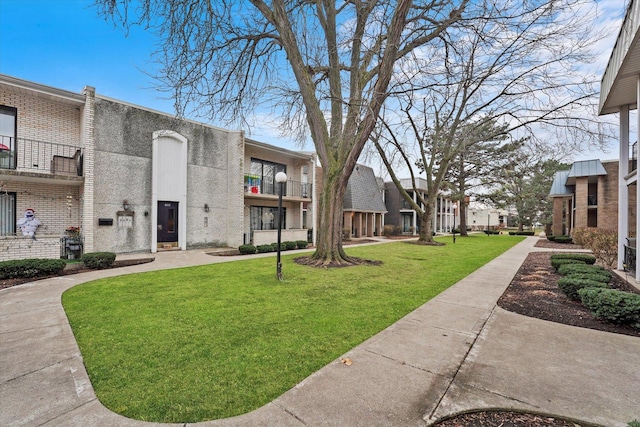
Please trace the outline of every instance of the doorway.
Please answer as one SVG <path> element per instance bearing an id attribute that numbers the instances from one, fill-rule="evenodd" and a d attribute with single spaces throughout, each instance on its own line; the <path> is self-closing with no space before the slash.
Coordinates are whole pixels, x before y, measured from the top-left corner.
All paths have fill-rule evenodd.
<path id="1" fill-rule="evenodd" d="M 158 201 L 157 244 L 159 249 L 170 249 L 174 247 L 178 247 L 178 202 L 162 201 Z"/>

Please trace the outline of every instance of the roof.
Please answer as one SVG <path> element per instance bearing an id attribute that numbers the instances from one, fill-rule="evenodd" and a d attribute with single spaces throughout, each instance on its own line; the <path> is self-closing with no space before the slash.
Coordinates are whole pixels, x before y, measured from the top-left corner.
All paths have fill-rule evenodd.
<path id="1" fill-rule="evenodd" d="M 637 94 L 636 87 L 637 77 L 640 70 L 640 2 L 636 0 L 630 0 L 625 17 L 605 71 L 602 78 L 600 95 L 599 114 L 603 115 L 618 112 L 623 105 L 633 105 L 637 103 Z"/>
<path id="2" fill-rule="evenodd" d="M 599 159 L 595 159 L 591 160 L 581 161 L 574 162 L 570 170 L 556 171 L 549 195 L 551 197 L 559 197 L 572 195 L 575 191 L 569 186 L 575 186 L 577 178 L 588 178 L 588 182 L 597 182 L 598 176 L 605 176 L 607 173 L 602 163 Z"/>
<path id="3" fill-rule="evenodd" d="M 387 211 L 378 182 L 372 168 L 358 164 L 355 168 L 349 179 L 343 201 L 343 210 L 348 211 L 386 213 Z"/>
<path id="4" fill-rule="evenodd" d="M 602 164 L 600 160 L 594 159 L 595 160 L 580 161 L 573 163 L 570 171 L 568 177 L 571 178 L 584 177 L 593 176 L 608 175 Z"/>
<path id="5" fill-rule="evenodd" d="M 567 187 L 566 183 L 570 170 L 565 170 L 556 172 L 554 178 L 549 195 L 551 197 L 556 197 L 569 196 L 573 194 L 573 190 Z"/>

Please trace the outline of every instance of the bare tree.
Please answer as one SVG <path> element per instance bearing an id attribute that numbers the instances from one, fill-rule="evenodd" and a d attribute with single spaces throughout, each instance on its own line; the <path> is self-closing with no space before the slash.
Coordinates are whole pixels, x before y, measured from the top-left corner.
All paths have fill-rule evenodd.
<path id="1" fill-rule="evenodd" d="M 399 167 L 409 169 L 412 179 L 414 166 L 425 173 L 428 186 L 420 241 L 431 243 L 431 217 L 437 192 L 443 187 L 448 170 L 454 160 L 477 149 L 485 142 L 508 137 L 513 141 L 525 138 L 533 151 L 553 152 L 558 158 L 587 146 L 604 145 L 615 135 L 614 129 L 596 119 L 597 91 L 593 88 L 598 76 L 585 74 L 583 68 L 592 58 L 590 47 L 602 36 L 593 30 L 595 2 L 576 0 L 487 0 L 468 4 L 464 18 L 433 42 L 415 53 L 414 61 L 401 68 L 402 72 L 394 76 L 390 97 L 384 109 L 384 118 L 372 140 L 394 182 L 399 186 L 395 171 Z M 401 194 L 421 214 L 420 206 L 412 202 L 407 192 L 400 189 Z M 493 131 L 488 131 L 488 124 L 495 124 Z"/>
<path id="2" fill-rule="evenodd" d="M 290 134 L 304 129 L 313 141 L 323 170 L 324 183 L 319 202 L 319 225 L 317 245 L 313 258 L 318 265 L 354 263 L 343 251 L 341 238 L 343 197 L 349 178 L 376 122 L 381 108 L 388 96 L 388 86 L 399 61 L 409 62 L 415 50 L 441 36 L 450 24 L 460 19 L 468 0 L 370 0 L 333 1 L 329 0 L 214 0 L 95 0 L 102 15 L 127 28 L 131 25 L 142 24 L 157 32 L 162 44 L 155 57 L 163 65 L 158 77 L 163 87 L 171 92 L 176 101 L 176 111 L 247 124 L 247 119 L 258 106 L 266 104 L 283 117 L 283 126 Z"/>

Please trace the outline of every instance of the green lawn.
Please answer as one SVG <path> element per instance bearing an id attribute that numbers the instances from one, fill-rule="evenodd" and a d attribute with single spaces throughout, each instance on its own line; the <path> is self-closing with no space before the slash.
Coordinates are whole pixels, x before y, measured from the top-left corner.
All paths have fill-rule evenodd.
<path id="1" fill-rule="evenodd" d="M 447 246 L 426 247 L 404 242 L 348 248 L 346 253 L 362 258 L 382 260 L 384 265 L 326 269 L 299 266 L 293 262 L 294 255 L 283 255 L 284 283 L 275 280 L 275 257 L 243 260 L 235 262 L 130 275 L 94 281 L 73 288 L 64 293 L 62 300 L 83 356 L 91 381 L 100 401 L 113 411 L 135 419 L 163 422 L 194 422 L 228 417 L 248 412 L 271 401 L 314 372 L 421 305 L 454 283 L 523 239 L 516 236 L 482 236 L 459 238 L 454 246 L 449 236 L 441 238 Z"/>

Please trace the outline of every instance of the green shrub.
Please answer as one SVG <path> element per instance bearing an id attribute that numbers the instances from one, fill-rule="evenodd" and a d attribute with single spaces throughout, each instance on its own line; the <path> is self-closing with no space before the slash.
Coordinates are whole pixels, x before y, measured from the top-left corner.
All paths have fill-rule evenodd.
<path id="1" fill-rule="evenodd" d="M 585 265 L 587 264 L 583 261 L 574 259 L 551 259 L 551 265 L 557 270 L 561 265 L 574 264 L 581 264 Z"/>
<path id="2" fill-rule="evenodd" d="M 500 232 L 497 230 L 490 230 L 492 229 L 486 230 L 486 228 L 483 232 L 488 235 L 498 235 Z"/>
<path id="3" fill-rule="evenodd" d="M 297 248 L 297 246 L 296 242 L 292 241 L 284 241 L 286 242 L 282 242 L 282 244 L 285 248 L 285 250 L 293 250 Z"/>
<path id="4" fill-rule="evenodd" d="M 258 245 L 256 248 L 258 253 L 264 253 L 273 252 L 274 250 L 274 246 L 270 244 L 265 244 L 267 245 Z"/>
<path id="5" fill-rule="evenodd" d="M 611 276 L 611 272 L 600 266 L 595 265 L 581 264 L 566 264 L 562 265 L 558 268 L 558 272 L 563 275 L 567 275 L 573 273 L 595 273 L 599 274 L 606 275 L 610 278 Z"/>
<path id="6" fill-rule="evenodd" d="M 586 288 L 577 292 L 583 304 L 597 317 L 609 321 L 617 323 L 627 323 L 632 325 L 633 327 L 640 328 L 640 295 L 638 294 L 611 289 L 594 289 Z"/>
<path id="7" fill-rule="evenodd" d="M 509 231 L 509 235 L 518 235 L 531 236 L 535 235 L 535 232 L 533 231 Z"/>
<path id="8" fill-rule="evenodd" d="M 547 240 L 554 242 L 556 237 L 557 236 L 549 235 L 547 236 Z"/>
<path id="9" fill-rule="evenodd" d="M 569 276 L 567 276 L 558 280 L 558 286 L 569 298 L 577 300 L 580 299 L 578 292 L 580 289 L 593 287 L 594 288 L 608 288 L 608 284 L 599 281 L 595 281 L 587 279 L 581 279 Z"/>
<path id="10" fill-rule="evenodd" d="M 250 244 L 247 244 L 239 246 L 238 251 L 239 249 L 240 254 L 244 255 L 249 254 L 255 254 L 257 250 L 257 249 L 254 245 Z"/>
<path id="11" fill-rule="evenodd" d="M 308 244 L 308 242 L 304 240 L 300 240 L 295 242 L 298 249 L 303 249 L 307 248 Z"/>
<path id="12" fill-rule="evenodd" d="M 37 277 L 61 273 L 66 265 L 65 261 L 61 259 L 25 259 L 21 260 L 13 260 L 0 262 L 0 279 L 23 278 Z"/>
<path id="13" fill-rule="evenodd" d="M 93 269 L 101 269 L 110 268 L 113 264 L 116 258 L 116 254 L 111 252 L 95 252 L 91 253 L 87 253 L 82 256 L 82 261 L 86 267 Z"/>
<path id="14" fill-rule="evenodd" d="M 557 243 L 570 244 L 574 242 L 570 236 L 554 236 L 553 241 Z"/>
<path id="15" fill-rule="evenodd" d="M 579 273 L 575 272 L 573 273 L 569 273 L 564 277 L 569 277 L 579 279 L 584 279 L 596 281 L 604 283 L 609 283 L 612 277 L 608 274 L 603 274 L 598 272 L 588 273 Z"/>
<path id="16" fill-rule="evenodd" d="M 594 264 L 597 258 L 593 255 L 585 253 L 555 253 L 551 255 L 551 260 L 558 259 L 569 259 L 578 260 L 582 261 L 587 264 Z"/>

